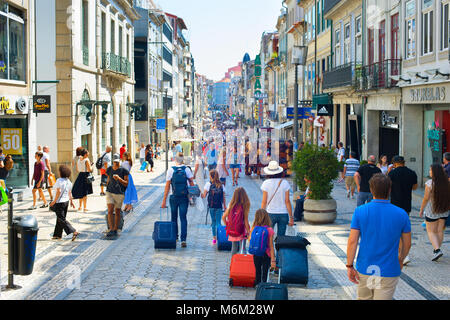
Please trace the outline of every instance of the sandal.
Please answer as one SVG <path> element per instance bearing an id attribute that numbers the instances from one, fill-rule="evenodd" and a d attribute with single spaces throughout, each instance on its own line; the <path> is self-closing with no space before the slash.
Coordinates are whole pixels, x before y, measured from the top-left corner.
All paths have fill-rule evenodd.
<path id="1" fill-rule="evenodd" d="M 74 232 L 72 237 L 72 241 L 74 241 L 80 233 L 78 232 Z"/>

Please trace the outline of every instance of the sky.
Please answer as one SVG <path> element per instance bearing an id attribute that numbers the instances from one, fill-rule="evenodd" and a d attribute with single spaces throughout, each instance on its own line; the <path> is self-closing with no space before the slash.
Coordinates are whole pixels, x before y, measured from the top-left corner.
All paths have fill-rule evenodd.
<path id="1" fill-rule="evenodd" d="M 228 68 L 235 66 L 241 61 L 247 51 L 253 60 L 259 51 L 261 36 L 264 31 L 276 31 L 276 24 L 282 8 L 282 0 L 156 0 L 164 11 L 182 17 L 188 29 L 185 34 L 191 44 L 191 51 L 195 61 L 196 72 L 216 81 L 222 80 Z"/>

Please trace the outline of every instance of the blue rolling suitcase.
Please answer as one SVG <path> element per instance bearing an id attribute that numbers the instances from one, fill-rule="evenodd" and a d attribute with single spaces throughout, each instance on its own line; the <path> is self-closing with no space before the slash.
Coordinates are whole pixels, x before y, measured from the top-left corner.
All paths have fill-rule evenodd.
<path id="1" fill-rule="evenodd" d="M 144 171 L 148 168 L 146 167 L 150 164 L 146 161 L 144 161 L 141 166 L 140 169 L 140 171 Z"/>
<path id="2" fill-rule="evenodd" d="M 226 234 L 226 230 L 225 226 L 222 226 L 222 225 L 218 227 L 217 234 L 217 249 L 220 251 L 231 251 L 232 244 L 229 240 L 228 242 L 228 237 Z"/>
<path id="3" fill-rule="evenodd" d="M 154 229 L 152 237 L 154 241 L 154 249 L 176 249 L 176 226 L 174 222 L 168 221 L 162 221 L 161 208 L 160 213 L 160 221 L 156 221 L 154 225 Z M 169 217 L 169 211 L 167 207 L 167 217 Z"/>
<path id="4" fill-rule="evenodd" d="M 296 284 L 307 285 L 308 281 L 308 259 L 306 246 L 310 244 L 308 240 L 299 236 L 281 236 L 277 237 L 275 246 L 279 255 L 279 283 Z"/>

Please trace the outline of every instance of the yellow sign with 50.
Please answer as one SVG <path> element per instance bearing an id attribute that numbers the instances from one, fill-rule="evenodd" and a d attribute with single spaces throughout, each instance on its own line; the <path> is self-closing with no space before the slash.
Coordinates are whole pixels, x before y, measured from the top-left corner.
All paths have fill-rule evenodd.
<path id="1" fill-rule="evenodd" d="M 19 155 L 23 155 L 22 146 L 22 128 L 1 128 L 0 134 L 1 138 L 1 144 L 4 154 Z"/>

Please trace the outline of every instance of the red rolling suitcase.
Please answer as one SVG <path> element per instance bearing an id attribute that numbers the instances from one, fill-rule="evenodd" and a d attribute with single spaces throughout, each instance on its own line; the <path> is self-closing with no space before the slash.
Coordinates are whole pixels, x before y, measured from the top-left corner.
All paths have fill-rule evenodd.
<path id="1" fill-rule="evenodd" d="M 230 272 L 229 283 L 230 287 L 236 286 L 245 287 L 255 287 L 256 273 L 253 257 L 253 255 L 247 254 L 243 254 L 243 246 L 241 242 L 241 254 L 235 254 L 232 258 L 230 266 Z"/>

